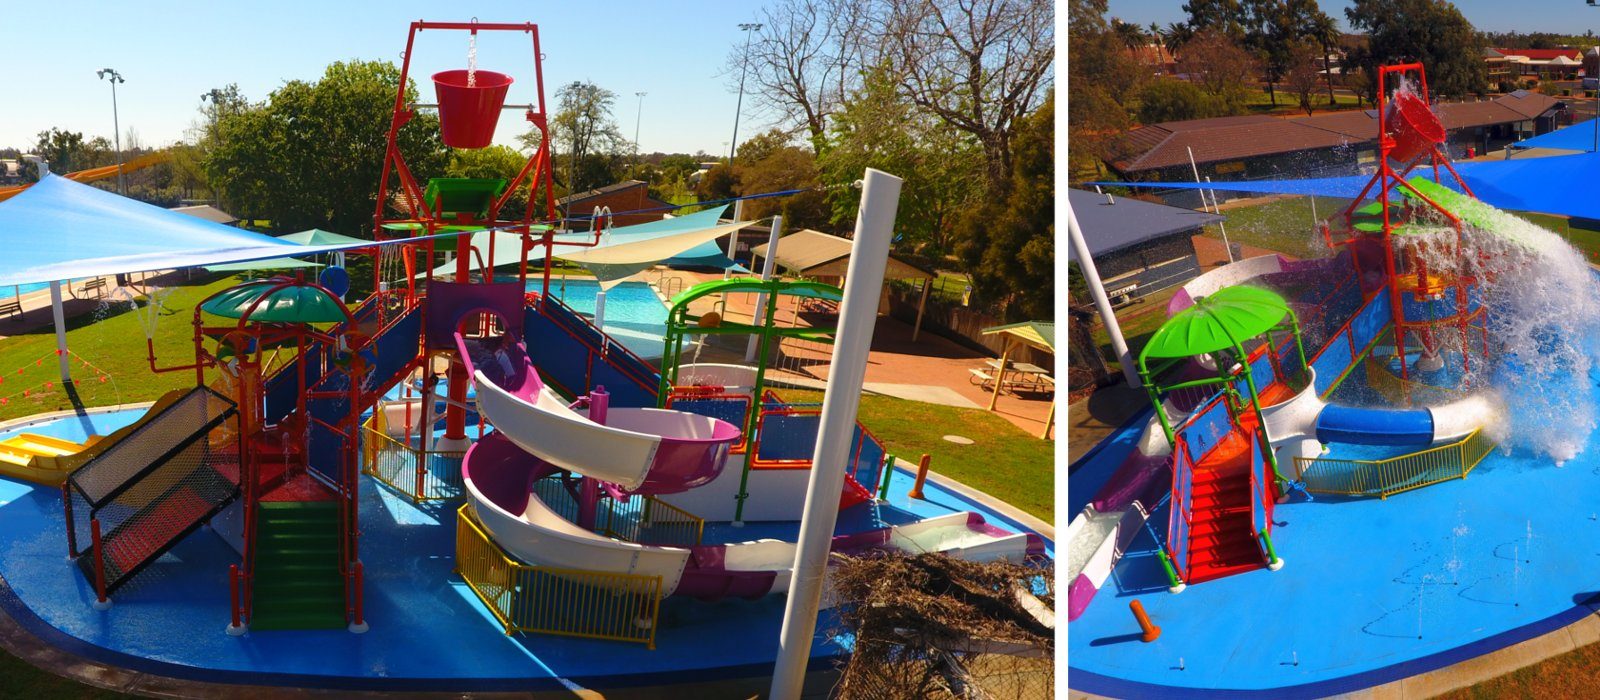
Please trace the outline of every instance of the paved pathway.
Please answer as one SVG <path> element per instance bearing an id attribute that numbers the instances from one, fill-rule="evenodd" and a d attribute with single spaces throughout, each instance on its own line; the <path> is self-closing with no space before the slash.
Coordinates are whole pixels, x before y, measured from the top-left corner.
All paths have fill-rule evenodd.
<path id="1" fill-rule="evenodd" d="M 991 356 L 924 329 L 913 343 L 910 325 L 886 316 L 879 316 L 866 376 L 867 390 L 896 397 L 967 408 L 988 406 L 992 393 L 972 384 L 969 369 L 978 368 Z M 827 377 L 828 346 L 824 344 L 786 343 L 781 363 L 785 371 L 774 377 L 801 386 L 821 387 Z M 995 413 L 1036 436 L 1042 431 L 1052 402 L 1046 395 L 1001 393 Z M 714 310 L 735 321 L 748 322 L 754 302 L 753 295 L 731 295 L 725 305 L 708 298 L 691 305 L 690 312 L 698 315 Z M 742 362 L 745 338 L 723 337 L 705 347 L 697 360 L 703 362 Z M 778 312 L 779 322 L 808 324 L 818 318 L 783 305 Z M 666 277 L 683 277 L 685 288 L 710 279 L 720 279 L 721 275 L 672 271 Z M 656 281 L 654 273 L 647 273 L 647 280 Z"/>

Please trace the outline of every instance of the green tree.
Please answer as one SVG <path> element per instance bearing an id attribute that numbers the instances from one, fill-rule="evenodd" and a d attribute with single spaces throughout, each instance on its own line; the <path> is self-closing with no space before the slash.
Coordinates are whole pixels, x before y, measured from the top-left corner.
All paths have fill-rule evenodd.
<path id="1" fill-rule="evenodd" d="M 1125 22 L 1117 18 L 1111 18 L 1111 30 L 1118 40 L 1129 52 L 1132 59 L 1138 61 L 1138 49 L 1145 45 L 1147 41 L 1144 29 L 1141 25 Z"/>
<path id="2" fill-rule="evenodd" d="M 1179 121 L 1229 115 L 1231 111 L 1223 101 L 1207 93 L 1192 82 L 1174 79 L 1162 79 L 1149 82 L 1141 89 L 1139 103 L 1139 120 L 1146 125 L 1170 121 Z"/>
<path id="3" fill-rule="evenodd" d="M 963 216 L 958 251 L 969 273 L 979 302 L 991 306 L 1007 321 L 1053 318 L 1054 272 L 1054 96 L 1048 96 L 1041 107 L 1022 121 L 1017 135 L 1014 165 L 1007 195 L 1003 199 L 993 200 Z"/>
<path id="4" fill-rule="evenodd" d="M 60 175 L 80 170 L 113 164 L 112 145 L 103 137 L 85 138 L 81 132 L 72 132 L 53 127 L 48 130 L 40 132 L 32 152 L 44 158 L 49 164 L 50 172 Z"/>
<path id="5" fill-rule="evenodd" d="M 1431 94 L 1460 97 L 1483 92 L 1486 86 L 1486 69 L 1482 56 L 1485 41 L 1454 5 L 1444 0 L 1355 0 L 1345 11 L 1347 21 L 1353 29 L 1364 30 L 1368 36 L 1368 44 L 1351 48 L 1347 55 L 1345 66 L 1360 68 L 1368 78 L 1366 97 L 1373 100 L 1378 66 L 1419 60 L 1426 68 Z"/>
<path id="6" fill-rule="evenodd" d="M 400 71 L 391 63 L 380 61 L 333 62 L 317 82 L 291 81 L 274 91 L 265 103 L 220 116 L 215 127 L 215 142 L 204 158 L 206 176 L 228 210 L 244 218 L 271 220 L 271 230 L 287 232 L 319 227 L 351 235 L 370 237 L 390 118 Z M 399 131 L 398 145 L 418 179 L 443 174 L 449 154 L 439 138 L 437 116 L 419 113 Z M 417 101 L 415 84 L 408 84 L 405 100 Z M 393 188 L 383 199 L 391 203 L 399 184 L 391 177 Z"/>
<path id="7" fill-rule="evenodd" d="M 620 155 L 628 142 L 621 133 L 612 116 L 616 93 L 590 82 L 576 81 L 562 86 L 556 90 L 556 110 L 549 123 L 553 158 L 556 179 L 564 184 L 568 192 L 578 192 L 612 183 L 619 179 L 622 163 Z M 523 145 L 530 150 L 538 148 L 540 136 L 538 130 L 531 130 L 519 138 Z"/>
<path id="8" fill-rule="evenodd" d="M 1074 176 L 1092 179 L 1099 170 L 1099 163 L 1109 156 L 1121 132 L 1130 125 L 1130 105 L 1136 98 L 1141 79 L 1139 68 L 1121 48 L 1105 17 L 1106 0 L 1071 0 L 1068 4 L 1068 43 L 1072 48 L 1072 60 L 1067 62 L 1068 140 L 1074 145 L 1069 151 L 1069 165 Z M 1169 41 L 1177 36 L 1169 27 Z"/>
<path id="9" fill-rule="evenodd" d="M 896 80 L 886 65 L 867 75 L 861 88 L 843 104 L 834 118 L 827 147 L 819 161 L 823 182 L 836 186 L 827 192 L 834 230 L 846 230 L 854 222 L 859 204 L 859 191 L 841 186 L 859 179 L 867 167 L 877 168 L 904 178 L 896 225 L 897 250 L 941 258 L 953 252 L 955 221 L 959 213 L 979 199 L 984 186 L 980 149 L 971 138 L 949 129 L 897 97 Z"/>

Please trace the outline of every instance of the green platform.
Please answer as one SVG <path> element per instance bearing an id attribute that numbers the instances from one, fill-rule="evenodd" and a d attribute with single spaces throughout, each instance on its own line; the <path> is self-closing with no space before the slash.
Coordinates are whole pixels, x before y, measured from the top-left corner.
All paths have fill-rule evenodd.
<path id="1" fill-rule="evenodd" d="M 255 556 L 255 583 L 250 626 L 252 630 L 330 629 L 346 627 L 344 578 L 339 571 L 339 513 L 336 501 L 261 503 L 257 516 L 257 546 Z"/>

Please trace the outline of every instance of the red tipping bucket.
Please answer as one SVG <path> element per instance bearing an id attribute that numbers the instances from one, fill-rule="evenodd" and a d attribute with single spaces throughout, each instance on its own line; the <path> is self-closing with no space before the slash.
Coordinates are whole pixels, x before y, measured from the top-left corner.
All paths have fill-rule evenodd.
<path id="1" fill-rule="evenodd" d="M 433 75 L 439 107 L 442 140 L 446 145 L 457 148 L 482 148 L 490 145 L 507 92 L 513 80 L 510 76 L 492 71 L 476 70 L 474 85 L 468 86 L 468 71 L 463 69 L 439 72 Z"/>
<path id="2" fill-rule="evenodd" d="M 1436 144 L 1442 143 L 1447 139 L 1443 125 L 1424 100 L 1412 92 L 1395 92 L 1387 117 L 1387 136 L 1395 142 L 1387 157 L 1397 162 L 1408 163 Z"/>

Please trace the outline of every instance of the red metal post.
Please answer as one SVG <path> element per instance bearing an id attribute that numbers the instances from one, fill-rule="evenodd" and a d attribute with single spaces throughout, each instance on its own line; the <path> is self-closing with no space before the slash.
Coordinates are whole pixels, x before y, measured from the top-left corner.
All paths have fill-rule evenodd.
<path id="1" fill-rule="evenodd" d="M 97 602 L 103 604 L 107 602 L 107 585 L 105 573 L 100 523 L 97 518 L 91 520 L 90 525 Z"/>

